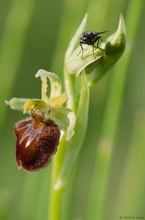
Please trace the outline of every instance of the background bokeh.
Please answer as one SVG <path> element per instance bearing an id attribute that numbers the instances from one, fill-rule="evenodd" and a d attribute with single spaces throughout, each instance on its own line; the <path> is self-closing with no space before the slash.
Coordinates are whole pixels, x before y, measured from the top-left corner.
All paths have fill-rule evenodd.
<path id="1" fill-rule="evenodd" d="M 109 34 L 113 33 L 117 27 L 120 12 L 122 12 L 126 21 L 127 37 L 127 48 L 124 55 L 115 66 L 91 91 L 91 95 L 88 126 L 84 144 L 81 150 L 78 162 L 64 196 L 63 213 L 62 220 L 115 220 L 120 219 L 126 216 L 135 217 L 143 217 L 145 220 L 145 211 L 144 207 L 145 203 L 145 29 L 144 24 L 145 4 L 145 0 L 82 0 L 78 1 L 74 0 L 0 0 L 0 220 L 46 220 L 48 213 L 48 198 L 50 182 L 51 165 L 47 168 L 40 172 L 34 173 L 26 173 L 22 170 L 18 170 L 15 161 L 15 138 L 13 132 L 14 123 L 24 117 L 21 112 L 16 112 L 11 110 L 4 104 L 4 100 L 14 97 L 35 98 L 40 98 L 40 81 L 34 78 L 35 73 L 41 68 L 57 73 L 63 81 L 63 68 L 64 54 L 68 44 L 76 29 L 80 23 L 85 13 L 89 12 L 88 30 L 98 31 L 109 30 Z"/>

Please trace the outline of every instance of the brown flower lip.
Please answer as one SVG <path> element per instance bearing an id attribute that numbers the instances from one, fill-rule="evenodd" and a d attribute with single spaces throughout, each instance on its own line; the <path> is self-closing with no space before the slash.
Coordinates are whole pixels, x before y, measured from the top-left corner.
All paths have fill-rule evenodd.
<path id="1" fill-rule="evenodd" d="M 16 147 L 16 159 L 18 167 L 23 169 L 26 171 L 37 171 L 45 167 L 49 164 L 51 160 L 51 156 L 56 153 L 58 144 L 59 144 L 60 132 L 58 127 L 52 120 L 48 119 L 46 122 L 36 121 L 36 119 L 32 117 L 28 117 L 16 123 L 14 128 L 15 134 L 17 138 Z"/>

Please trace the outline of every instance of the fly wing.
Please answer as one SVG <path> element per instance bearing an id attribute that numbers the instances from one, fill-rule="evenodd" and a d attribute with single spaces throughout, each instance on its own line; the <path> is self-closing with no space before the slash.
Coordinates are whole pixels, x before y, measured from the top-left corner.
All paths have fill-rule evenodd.
<path id="1" fill-rule="evenodd" d="M 109 32 L 110 31 L 104 31 L 100 32 L 96 32 L 97 36 L 98 35 Z"/>

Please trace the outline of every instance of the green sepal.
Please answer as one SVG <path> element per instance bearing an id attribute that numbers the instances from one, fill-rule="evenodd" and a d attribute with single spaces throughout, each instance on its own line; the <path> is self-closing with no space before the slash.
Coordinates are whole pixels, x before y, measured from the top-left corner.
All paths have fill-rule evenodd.
<path id="1" fill-rule="evenodd" d="M 17 98 L 15 97 L 9 100 L 6 100 L 5 103 L 10 106 L 11 109 L 14 110 L 22 111 L 23 113 L 25 103 L 31 100 L 29 99 L 21 98 Z"/>
<path id="2" fill-rule="evenodd" d="M 67 114 L 71 111 L 68 109 L 63 107 L 58 109 L 52 109 L 51 107 L 50 112 L 50 118 L 54 121 L 55 121 L 56 124 L 62 129 L 67 129 L 68 125 L 69 125 L 69 121 L 67 117 Z"/>
<path id="3" fill-rule="evenodd" d="M 67 141 L 71 139 L 74 134 L 74 130 L 76 122 L 76 117 L 74 113 L 69 109 L 64 107 L 58 109 L 54 109 L 50 108 L 50 112 L 49 115 L 52 120 L 57 124 L 60 129 L 66 130 L 66 139 Z"/>

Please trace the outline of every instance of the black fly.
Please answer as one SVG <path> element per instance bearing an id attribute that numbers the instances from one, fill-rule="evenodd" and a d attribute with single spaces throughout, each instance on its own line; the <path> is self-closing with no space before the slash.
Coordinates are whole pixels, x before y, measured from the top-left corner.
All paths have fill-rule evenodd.
<path id="1" fill-rule="evenodd" d="M 84 32 L 81 37 L 80 40 L 80 44 L 82 51 L 82 56 L 80 57 L 83 57 L 83 51 L 84 49 L 82 45 L 84 44 L 91 45 L 92 45 L 93 49 L 93 56 L 94 54 L 94 47 L 95 47 L 94 45 L 97 41 L 97 45 L 96 48 L 99 48 L 100 50 L 104 50 L 103 49 L 99 47 L 100 40 L 101 42 L 102 40 L 102 39 L 100 35 L 109 31 L 104 31 L 102 32 Z"/>

